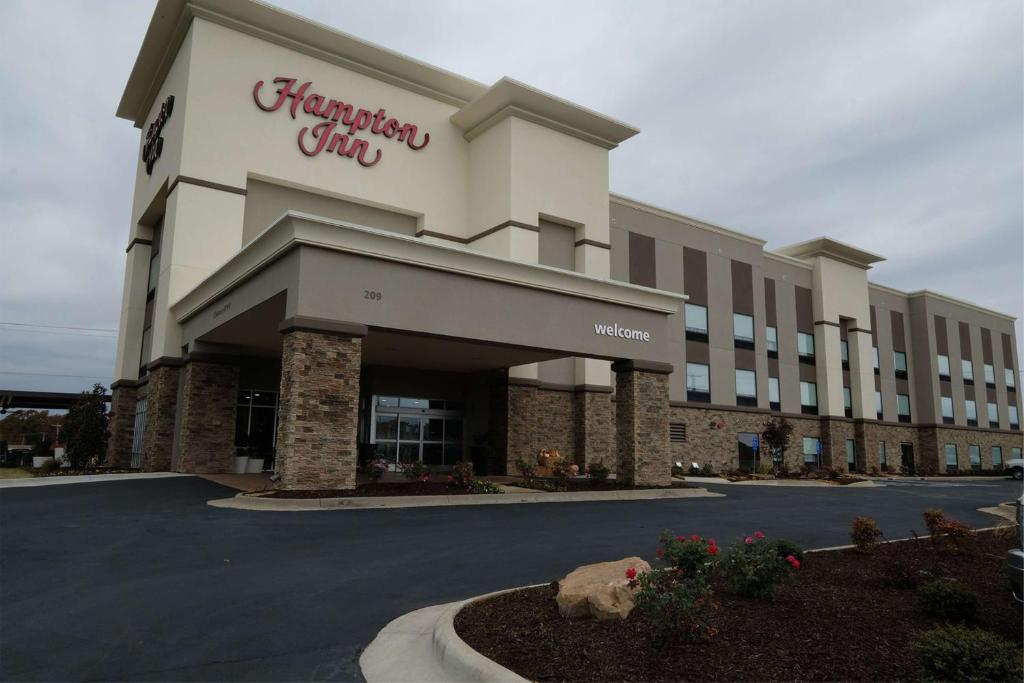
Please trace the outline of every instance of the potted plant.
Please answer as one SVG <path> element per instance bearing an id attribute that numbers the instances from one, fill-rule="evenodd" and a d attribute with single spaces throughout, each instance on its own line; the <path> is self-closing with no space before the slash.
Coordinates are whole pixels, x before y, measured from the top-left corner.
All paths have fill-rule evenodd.
<path id="1" fill-rule="evenodd" d="M 251 449 L 246 468 L 246 473 L 254 474 L 262 473 L 264 468 L 264 462 L 265 460 L 259 452 L 255 449 Z"/>
<path id="2" fill-rule="evenodd" d="M 233 472 L 236 474 L 241 474 L 246 473 L 249 460 L 248 448 L 236 448 L 236 456 L 234 459 L 234 465 Z"/>

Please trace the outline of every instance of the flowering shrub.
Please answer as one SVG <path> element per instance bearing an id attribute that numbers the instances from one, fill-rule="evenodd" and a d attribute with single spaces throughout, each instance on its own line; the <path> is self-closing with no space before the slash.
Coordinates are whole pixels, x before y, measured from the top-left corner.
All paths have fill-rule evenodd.
<path id="1" fill-rule="evenodd" d="M 748 536 L 740 543 L 735 544 L 721 561 L 720 567 L 722 575 L 732 590 L 741 595 L 758 599 L 770 599 L 789 571 L 800 567 L 800 561 L 793 553 L 785 557 L 780 556 L 776 544 L 767 540 L 761 532 L 755 532 L 754 536 Z"/>
<path id="2" fill-rule="evenodd" d="M 957 520 L 944 518 L 936 527 L 932 540 L 948 550 L 959 553 L 967 550 L 972 546 L 974 538 L 970 526 Z"/>
<path id="3" fill-rule="evenodd" d="M 713 567 L 715 559 L 719 552 L 715 539 L 705 539 L 695 534 L 688 537 L 665 531 L 661 536 L 657 555 L 673 568 L 679 571 L 685 576 L 707 575 Z"/>
<path id="4" fill-rule="evenodd" d="M 533 479 L 536 476 L 534 467 L 532 463 L 523 458 L 517 458 L 515 465 L 517 470 L 524 479 L 529 480 Z"/>
<path id="5" fill-rule="evenodd" d="M 387 470 L 389 466 L 389 461 L 382 459 L 369 459 L 364 462 L 363 468 L 365 473 L 370 477 L 371 481 L 376 482 L 380 480 L 380 479 Z"/>
<path id="6" fill-rule="evenodd" d="M 579 474 L 579 466 L 574 463 L 569 463 L 563 460 L 559 460 L 553 465 L 552 472 L 555 478 L 563 482 Z"/>
<path id="7" fill-rule="evenodd" d="M 945 520 L 945 516 L 943 510 L 936 508 L 926 510 L 922 515 L 926 526 L 930 535 L 935 536 L 938 534 L 938 528 Z"/>
<path id="8" fill-rule="evenodd" d="M 406 479 L 413 481 L 418 480 L 424 482 L 428 482 L 432 474 L 432 470 L 426 465 L 418 460 L 406 463 L 402 463 L 400 467 L 403 475 Z"/>
<path id="9" fill-rule="evenodd" d="M 917 605 L 922 611 L 930 616 L 956 622 L 962 622 L 972 620 L 977 610 L 978 598 L 974 590 L 966 584 L 960 581 L 944 579 L 922 584 L 916 591 Z"/>
<path id="10" fill-rule="evenodd" d="M 472 462 L 466 461 L 462 461 L 454 463 L 449 479 L 450 482 L 459 487 L 468 489 L 472 487 L 474 483 L 473 466 Z"/>
<path id="11" fill-rule="evenodd" d="M 503 493 L 501 487 L 491 482 L 477 479 L 473 479 L 470 489 L 473 494 L 499 494 Z"/>
<path id="12" fill-rule="evenodd" d="M 882 534 L 877 524 L 874 519 L 865 517 L 856 517 L 853 522 L 851 528 L 851 540 L 856 549 L 865 553 L 870 552 L 877 546 Z"/>
<path id="13" fill-rule="evenodd" d="M 587 476 L 597 481 L 605 481 L 608 477 L 610 473 L 609 468 L 599 463 L 595 463 L 587 466 L 586 471 Z"/>
<path id="14" fill-rule="evenodd" d="M 788 539 L 774 539 L 771 543 L 778 555 L 784 559 L 790 556 L 792 556 L 800 562 L 804 561 L 804 554 L 802 548 Z"/>
<path id="15" fill-rule="evenodd" d="M 630 587 L 636 589 L 635 606 L 648 617 L 658 630 L 658 638 L 663 639 L 686 638 L 690 639 L 711 638 L 718 632 L 708 623 L 708 614 L 717 608 L 712 591 L 703 575 L 688 576 L 675 568 L 655 569 L 638 575 L 634 567 L 625 571 Z"/>

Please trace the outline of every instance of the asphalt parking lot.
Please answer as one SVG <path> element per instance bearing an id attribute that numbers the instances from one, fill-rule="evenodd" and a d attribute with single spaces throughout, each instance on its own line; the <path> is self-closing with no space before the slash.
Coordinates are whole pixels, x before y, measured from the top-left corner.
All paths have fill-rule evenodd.
<path id="1" fill-rule="evenodd" d="M 676 500 L 280 513 L 214 509 L 204 502 L 234 493 L 208 481 L 189 477 L 0 490 L 0 680 L 359 680 L 357 655 L 386 622 L 411 610 L 503 588 L 556 579 L 580 564 L 636 555 L 652 558 L 661 529 L 715 536 L 722 545 L 756 529 L 813 547 L 843 544 L 853 516 L 872 515 L 890 539 L 924 531 L 919 513 L 933 506 L 975 526 L 991 526 L 993 519 L 975 509 L 1019 497 L 1022 484 L 1009 480 L 913 482 L 876 488 L 794 488 L 747 486 L 712 486 L 727 497 Z"/>

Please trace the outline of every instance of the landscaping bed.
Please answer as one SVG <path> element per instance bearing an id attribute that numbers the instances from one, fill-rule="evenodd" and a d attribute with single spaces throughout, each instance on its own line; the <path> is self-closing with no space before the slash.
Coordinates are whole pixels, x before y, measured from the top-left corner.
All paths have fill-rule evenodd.
<path id="1" fill-rule="evenodd" d="M 881 681 L 921 679 L 925 673 L 912 645 L 919 633 L 946 623 L 922 612 L 916 587 L 938 579 L 959 579 L 977 594 L 977 610 L 968 623 L 1014 643 L 1019 664 L 1021 636 L 1021 611 L 1013 605 L 1008 589 L 1006 552 L 1015 545 L 1014 532 L 978 532 L 969 548 L 960 551 L 927 539 L 878 545 L 870 552 L 842 550 L 808 554 L 767 601 L 738 596 L 714 573 L 709 580 L 718 608 L 707 612 L 708 636 L 697 638 L 663 634 L 649 612 L 637 608 L 624 620 L 598 621 L 586 618 L 569 619 L 562 617 L 556 604 L 557 584 L 510 592 L 468 606 L 455 617 L 456 632 L 470 647 L 530 680 L 549 681 Z"/>
<path id="2" fill-rule="evenodd" d="M 465 487 L 442 481 L 417 481 L 413 482 L 372 482 L 359 485 L 354 489 L 288 490 L 277 490 L 259 493 L 260 497 L 297 499 L 388 496 L 472 495 L 476 492 Z"/>
<path id="3" fill-rule="evenodd" d="M 509 482 L 506 486 L 511 486 L 548 492 L 614 491 L 625 490 L 674 489 L 696 488 L 691 484 L 675 481 L 666 486 L 636 486 L 626 481 L 618 481 L 614 479 L 597 479 L 589 477 L 581 477 L 562 479 L 551 477 Z"/>

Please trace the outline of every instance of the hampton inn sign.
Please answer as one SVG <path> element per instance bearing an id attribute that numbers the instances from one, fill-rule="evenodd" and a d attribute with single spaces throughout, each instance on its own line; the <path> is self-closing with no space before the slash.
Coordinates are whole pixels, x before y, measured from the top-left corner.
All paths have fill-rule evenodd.
<path id="1" fill-rule="evenodd" d="M 384 108 L 379 108 L 376 113 L 314 92 L 307 92 L 313 82 L 307 81 L 296 87 L 299 79 L 287 77 L 275 77 L 272 82 L 278 86 L 273 104 L 266 104 L 260 96 L 266 82 L 259 80 L 253 88 L 253 99 L 260 109 L 267 112 L 279 110 L 290 98 L 291 102 L 289 110 L 292 118 L 296 120 L 300 107 L 303 113 L 326 120 L 311 126 L 303 126 L 298 132 L 297 143 L 301 152 L 307 156 L 314 157 L 324 151 L 357 160 L 360 165 L 367 167 L 376 165 L 382 157 L 381 149 L 377 148 L 371 160 L 367 158 L 371 142 L 355 136 L 361 131 L 367 130 L 372 134 L 404 142 L 413 150 L 419 150 L 427 146 L 431 136 L 424 132 L 421 142 L 417 142 L 418 127 L 410 123 L 400 123 L 397 119 L 388 116 Z M 347 133 L 337 132 L 339 120 L 343 131 L 347 125 Z"/>

